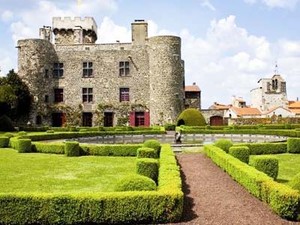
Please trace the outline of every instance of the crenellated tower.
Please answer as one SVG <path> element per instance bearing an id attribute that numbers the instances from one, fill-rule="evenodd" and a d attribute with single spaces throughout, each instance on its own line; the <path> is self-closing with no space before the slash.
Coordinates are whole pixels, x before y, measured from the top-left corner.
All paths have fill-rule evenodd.
<path id="1" fill-rule="evenodd" d="M 71 17 L 54 17 L 52 23 L 52 28 L 55 38 L 54 44 L 93 44 L 96 42 L 97 38 L 97 26 L 95 21 L 94 18 L 90 17 L 81 18 L 76 16 L 73 20 Z"/>

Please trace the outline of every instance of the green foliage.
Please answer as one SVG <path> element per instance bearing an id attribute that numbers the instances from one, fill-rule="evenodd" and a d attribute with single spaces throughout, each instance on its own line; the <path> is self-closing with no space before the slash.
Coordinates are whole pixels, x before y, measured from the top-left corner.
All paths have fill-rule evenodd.
<path id="1" fill-rule="evenodd" d="M 289 186 L 296 190 L 300 191 L 300 173 L 299 173 L 295 175 L 288 183 Z"/>
<path id="2" fill-rule="evenodd" d="M 0 131 L 14 131 L 15 129 L 11 120 L 8 116 L 4 115 L 0 116 Z"/>
<path id="3" fill-rule="evenodd" d="M 229 151 L 229 149 L 232 145 L 233 147 L 233 144 L 231 140 L 225 139 L 220 139 L 216 141 L 215 141 L 214 145 L 220 148 L 226 152 L 227 154 Z"/>
<path id="4" fill-rule="evenodd" d="M 270 156 L 255 156 L 254 158 L 253 156 L 248 164 L 254 167 L 258 170 L 265 173 L 266 174 L 274 179 L 276 179 L 278 175 L 278 171 L 279 167 L 278 164 L 278 160 L 276 157 Z"/>
<path id="5" fill-rule="evenodd" d="M 0 224 L 93 224 L 150 224 L 169 223 L 179 221 L 182 215 L 183 209 L 183 193 L 181 190 L 181 181 L 176 159 L 170 145 L 162 145 L 160 163 L 162 170 L 159 174 L 159 185 L 157 191 L 111 192 L 87 191 L 87 193 L 82 193 L 86 188 L 79 189 L 81 193 L 71 193 L 59 192 L 54 194 L 20 193 L 0 194 Z M 82 157 L 78 158 L 68 158 L 67 163 L 71 160 L 87 159 L 89 157 Z M 92 163 L 94 167 L 103 163 Z M 51 161 L 47 168 L 51 165 L 56 164 Z M 65 157 L 56 156 L 57 158 L 66 159 Z M 41 171 L 40 166 L 38 166 L 38 171 Z M 9 159 L 14 159 L 14 157 L 9 157 Z M 86 171 L 80 168 L 80 171 Z M 39 154 L 40 157 L 45 155 Z M 74 164 L 78 167 L 78 163 Z M 117 160 L 114 157 L 113 161 Z"/>
<path id="6" fill-rule="evenodd" d="M 0 148 L 4 148 L 8 147 L 9 142 L 9 138 L 5 136 L 0 136 Z"/>
<path id="7" fill-rule="evenodd" d="M 177 124 L 172 124 L 166 123 L 164 126 L 166 131 L 175 131 L 176 125 Z"/>
<path id="8" fill-rule="evenodd" d="M 13 120 L 17 120 L 28 116 L 31 108 L 32 102 L 32 98 L 30 94 L 29 90 L 27 86 L 22 80 L 14 71 L 14 70 L 9 71 L 9 72 L 6 77 L 2 78 L 1 83 L 5 85 L 10 85 L 13 90 L 14 95 L 16 96 L 16 100 L 14 102 L 14 106 L 15 107 L 11 108 L 9 115 Z"/>
<path id="9" fill-rule="evenodd" d="M 287 143 L 283 142 L 285 143 L 246 143 L 234 145 L 235 146 L 246 146 L 248 147 L 250 151 L 250 155 L 258 155 L 273 154 L 286 153 L 287 151 Z"/>
<path id="10" fill-rule="evenodd" d="M 156 183 L 151 179 L 147 177 L 135 174 L 136 175 L 132 175 L 125 177 L 119 181 L 116 185 L 115 191 L 151 191 L 156 190 Z"/>
<path id="11" fill-rule="evenodd" d="M 20 153 L 27 153 L 31 152 L 31 139 L 17 139 L 16 150 Z"/>
<path id="12" fill-rule="evenodd" d="M 202 126 L 206 125 L 206 123 L 205 119 L 200 111 L 194 108 L 190 108 L 186 109 L 182 112 L 181 113 L 177 119 L 177 126 L 183 125 L 190 126 Z"/>
<path id="13" fill-rule="evenodd" d="M 141 147 L 143 148 L 139 148 L 137 151 L 137 157 L 140 158 L 157 158 L 157 156 L 156 152 L 153 148 Z"/>
<path id="14" fill-rule="evenodd" d="M 23 131 L 21 131 L 16 134 L 19 136 L 26 136 L 27 134 L 27 132 Z"/>
<path id="15" fill-rule="evenodd" d="M 141 145 L 139 144 L 108 144 L 104 145 L 98 144 L 80 144 L 81 150 L 86 154 L 84 155 L 89 155 L 108 156 L 136 156 L 137 154 L 137 149 L 141 147 Z"/>
<path id="16" fill-rule="evenodd" d="M 217 147 L 212 145 L 205 145 L 204 147 L 207 156 L 211 158 L 213 162 L 219 166 L 231 176 L 235 180 L 247 189 L 253 195 L 269 205 L 273 210 L 276 213 L 280 216 L 287 219 L 296 219 L 298 212 L 300 196 L 299 192 L 292 189 L 285 185 L 278 183 L 274 181 L 270 177 L 263 173 L 233 157 Z"/>
<path id="17" fill-rule="evenodd" d="M 13 88 L 9 85 L 5 84 L 6 85 L 1 85 L 0 83 L 0 102 L 4 103 L 8 103 L 6 104 L 11 105 L 16 101 L 17 97 L 14 92 Z"/>
<path id="18" fill-rule="evenodd" d="M 138 158 L 136 162 L 136 173 L 150 178 L 156 182 L 157 182 L 158 176 L 159 167 L 159 163 L 157 159 L 145 158 Z"/>
<path id="19" fill-rule="evenodd" d="M 65 145 L 64 143 L 50 142 L 47 143 L 43 142 L 33 142 L 32 145 L 33 152 L 43 153 L 60 154 L 64 154 L 65 152 Z"/>
<path id="20" fill-rule="evenodd" d="M 290 153 L 300 153 L 300 138 L 288 138 L 287 141 L 287 151 Z"/>
<path id="21" fill-rule="evenodd" d="M 155 158 L 159 158 L 161 147 L 161 146 L 160 142 L 154 139 L 148 139 L 150 140 L 146 140 L 143 144 L 143 146 L 149 148 L 153 148 L 155 150 L 155 154 L 156 154 Z"/>
<path id="22" fill-rule="evenodd" d="M 66 156 L 71 157 L 73 157 L 80 156 L 80 152 L 79 143 L 75 141 L 69 141 L 65 142 L 65 152 Z"/>
<path id="23" fill-rule="evenodd" d="M 300 197 L 299 192 L 291 188 L 286 185 L 280 184 L 273 181 L 262 182 L 261 188 L 262 196 L 262 200 L 268 204 L 276 214 L 280 215 L 283 218 L 293 220 L 297 219 L 299 207 Z"/>
<path id="24" fill-rule="evenodd" d="M 248 164 L 249 160 L 250 151 L 248 147 L 246 146 L 233 146 L 229 148 L 229 154 L 233 156 L 243 162 Z"/>

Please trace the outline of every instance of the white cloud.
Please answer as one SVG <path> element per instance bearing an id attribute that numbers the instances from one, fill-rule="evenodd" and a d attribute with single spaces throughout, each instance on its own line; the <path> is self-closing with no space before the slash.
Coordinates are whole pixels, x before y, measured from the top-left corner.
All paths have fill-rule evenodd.
<path id="1" fill-rule="evenodd" d="M 14 15 L 12 11 L 8 10 L 5 10 L 5 11 L 1 13 L 1 20 L 5 22 L 8 22 L 12 20 Z"/>
<path id="2" fill-rule="evenodd" d="M 97 42 L 99 43 L 103 43 L 116 42 L 117 40 L 121 42 L 130 42 L 131 40 L 131 31 L 126 28 L 115 24 L 110 18 L 106 17 L 105 17 L 100 25 L 98 29 L 98 37 L 99 37 Z"/>
<path id="3" fill-rule="evenodd" d="M 206 7 L 212 11 L 216 11 L 216 9 L 210 1 L 211 0 L 202 0 L 201 6 L 202 5 L 204 7 Z"/>
<path id="4" fill-rule="evenodd" d="M 299 2 L 299 0 L 243 0 L 247 3 L 252 4 L 259 2 L 266 5 L 271 8 L 281 8 L 294 9 Z"/>

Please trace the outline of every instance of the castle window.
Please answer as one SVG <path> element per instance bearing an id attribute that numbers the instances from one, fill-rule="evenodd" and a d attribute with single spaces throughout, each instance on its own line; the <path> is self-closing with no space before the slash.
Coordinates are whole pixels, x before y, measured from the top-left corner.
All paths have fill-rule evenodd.
<path id="1" fill-rule="evenodd" d="M 93 102 L 93 88 L 82 88 L 82 99 L 83 103 L 89 103 Z"/>
<path id="2" fill-rule="evenodd" d="M 119 64 L 119 76 L 129 76 L 130 69 L 129 68 L 129 61 L 120 61 Z"/>
<path id="3" fill-rule="evenodd" d="M 129 101 L 129 88 L 120 88 L 120 102 Z"/>
<path id="4" fill-rule="evenodd" d="M 45 103 L 48 103 L 49 101 L 49 96 L 47 95 L 43 96 L 45 97 L 44 100 Z"/>
<path id="5" fill-rule="evenodd" d="M 48 69 L 45 69 L 45 75 L 44 73 L 45 78 L 49 78 Z"/>
<path id="6" fill-rule="evenodd" d="M 91 62 L 83 62 L 83 77 L 92 77 L 93 75 L 93 63 Z"/>
<path id="7" fill-rule="evenodd" d="M 61 88 L 57 88 L 55 89 L 54 90 L 54 102 L 57 102 L 55 103 L 59 102 L 63 102 L 63 89 Z"/>
<path id="8" fill-rule="evenodd" d="M 54 63 L 53 66 L 53 76 L 54 78 L 58 78 L 63 77 L 64 69 L 64 67 L 63 63 Z"/>

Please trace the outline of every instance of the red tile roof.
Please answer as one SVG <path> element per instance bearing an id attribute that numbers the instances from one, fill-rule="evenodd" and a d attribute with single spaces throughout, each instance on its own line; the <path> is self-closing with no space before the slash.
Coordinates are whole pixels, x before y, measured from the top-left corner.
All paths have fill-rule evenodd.
<path id="1" fill-rule="evenodd" d="M 200 92 L 200 87 L 199 89 L 198 85 L 187 85 L 189 86 L 185 86 L 185 91 L 188 92 Z"/>
<path id="2" fill-rule="evenodd" d="M 288 108 L 289 106 L 289 109 L 300 109 L 300 101 L 290 101 L 289 104 Z"/>
<path id="3" fill-rule="evenodd" d="M 242 108 L 235 107 L 231 107 L 232 110 L 239 116 L 254 115 L 261 115 L 261 112 L 256 108 L 250 108 L 246 107 Z"/>

